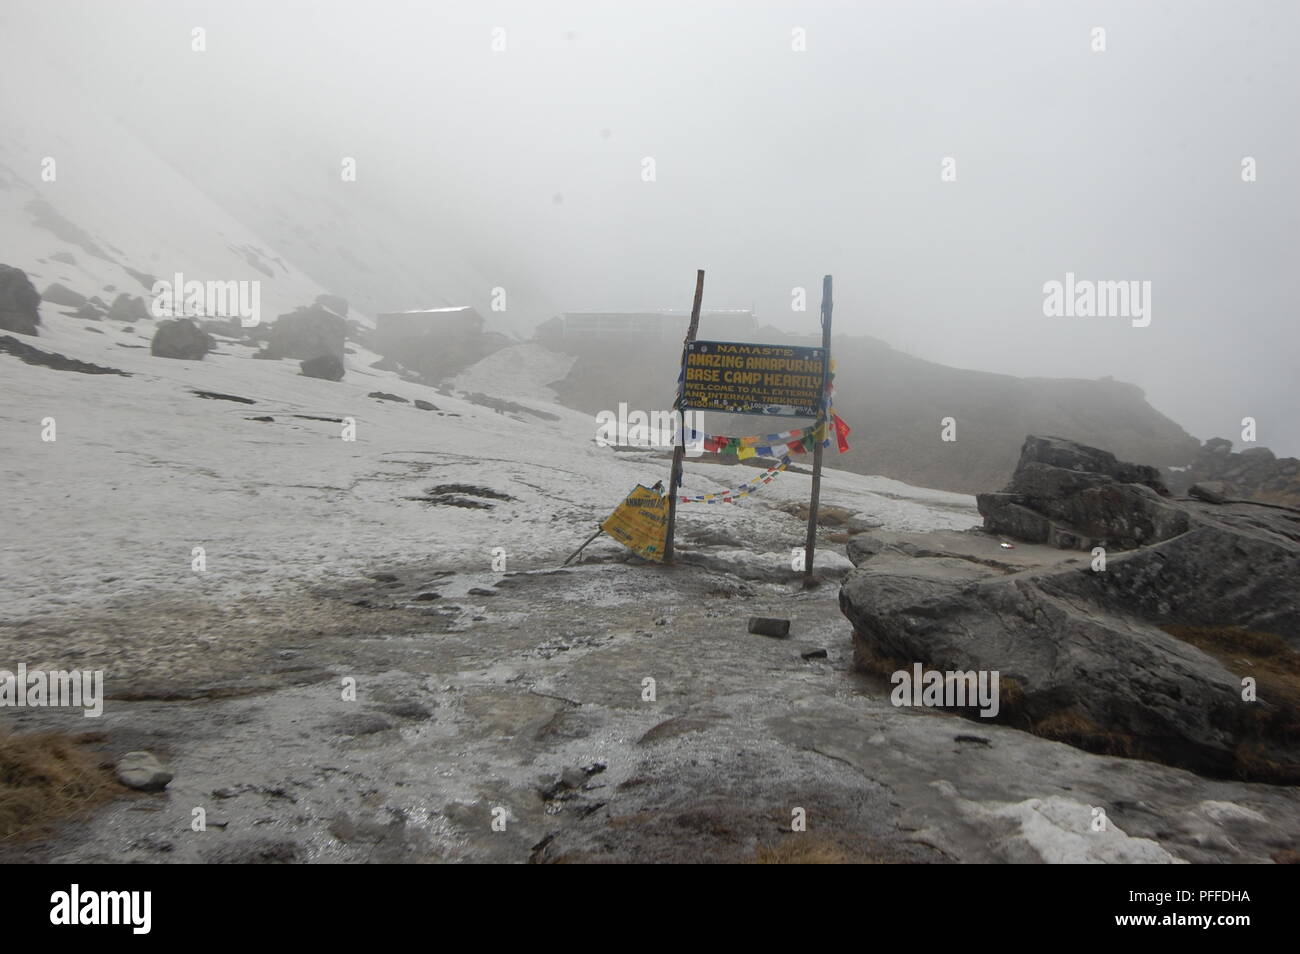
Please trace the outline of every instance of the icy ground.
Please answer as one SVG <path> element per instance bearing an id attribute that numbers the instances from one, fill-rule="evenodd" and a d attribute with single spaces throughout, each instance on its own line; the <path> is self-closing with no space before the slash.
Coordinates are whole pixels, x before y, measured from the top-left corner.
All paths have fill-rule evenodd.
<path id="1" fill-rule="evenodd" d="M 810 835 L 864 861 L 1266 861 L 1297 802 L 1289 790 L 1206 780 L 1171 768 L 1090 755 L 1007 728 L 889 706 L 887 690 L 851 673 L 849 633 L 831 584 L 806 593 L 781 580 L 804 524 L 778 506 L 807 500 L 808 477 L 787 472 L 743 504 L 682 507 L 680 541 L 702 564 L 665 568 L 628 561 L 618 545 L 601 537 L 569 571 L 554 570 L 633 486 L 666 477 L 665 457 L 596 447 L 594 420 L 553 404 L 545 386 L 563 361 L 525 344 L 460 375 L 455 388 L 511 400 L 536 412 L 499 412 L 368 368 L 375 356 L 356 350 L 340 384 L 300 377 L 296 361 L 259 361 L 230 341 L 201 363 L 153 359 L 146 348 L 152 327 L 88 326 L 44 305 L 40 348 L 130 372 L 131 377 L 54 372 L 1 354 L 0 467 L 14 493 L 1 544 L 0 666 L 104 669 L 108 700 L 101 720 L 36 708 L 0 713 L 7 728 L 94 731 L 106 758 L 139 748 L 156 752 L 177 774 L 165 794 L 127 795 L 43 841 L 5 848 L 13 860 L 222 861 L 742 860 L 791 838 L 792 812 L 804 810 Z M 966 529 L 978 521 L 971 498 L 830 470 L 823 483 L 823 503 L 873 518 L 890 530 Z M 687 462 L 689 494 L 731 488 L 757 473 L 746 467 Z M 791 638 L 780 642 L 745 632 L 750 614 L 791 618 Z M 842 546 L 823 540 L 822 566 L 843 570 Z M 376 391 L 432 402 L 436 411 L 367 396 Z M 1093 807 L 1104 806 L 1113 826 L 1093 838 Z M 41 440 L 45 419 L 54 418 L 57 441 Z M 195 808 L 205 809 L 208 830 L 193 831 Z M 342 422 L 354 419 L 356 441 L 342 440 Z M 199 396 L 196 390 L 244 398 L 252 404 Z"/>

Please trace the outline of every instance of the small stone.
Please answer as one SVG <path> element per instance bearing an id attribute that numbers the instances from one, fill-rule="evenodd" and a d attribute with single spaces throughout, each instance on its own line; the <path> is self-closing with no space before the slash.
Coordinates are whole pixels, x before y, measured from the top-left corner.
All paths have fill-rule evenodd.
<path id="1" fill-rule="evenodd" d="M 801 658 L 805 660 L 818 659 L 824 659 L 828 658 L 828 653 L 826 649 L 817 649 L 813 650 L 807 651 L 801 653 Z"/>
<path id="2" fill-rule="evenodd" d="M 416 601 L 426 602 L 435 600 L 440 598 L 441 594 L 430 591 L 417 594 L 413 599 Z"/>
<path id="3" fill-rule="evenodd" d="M 144 751 L 136 751 L 125 754 L 119 761 L 116 768 L 116 776 L 122 784 L 134 789 L 145 791 L 159 791 L 165 788 L 174 777 L 173 773 L 165 769 L 151 753 Z"/>
<path id="4" fill-rule="evenodd" d="M 471 595 L 487 597 L 499 595 L 497 591 L 490 589 L 479 587 L 473 587 L 468 590 L 468 595 Z"/>
<path id="5" fill-rule="evenodd" d="M 748 624 L 748 633 L 779 638 L 787 637 L 789 633 L 790 623 L 789 619 L 754 617 L 750 617 Z"/>

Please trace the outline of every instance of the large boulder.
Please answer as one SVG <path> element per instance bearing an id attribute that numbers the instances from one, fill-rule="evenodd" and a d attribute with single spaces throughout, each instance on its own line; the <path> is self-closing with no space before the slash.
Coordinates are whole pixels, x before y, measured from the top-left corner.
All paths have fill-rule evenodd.
<path id="1" fill-rule="evenodd" d="M 345 369 L 341 359 L 333 355 L 320 355 L 320 356 L 302 361 L 300 365 L 301 373 L 306 376 L 333 381 L 339 381 L 344 377 Z"/>
<path id="2" fill-rule="evenodd" d="M 1279 458 L 1266 447 L 1252 447 L 1237 453 L 1232 452 L 1232 443 L 1225 438 L 1212 438 L 1206 442 L 1189 465 L 1169 474 L 1169 480 L 1174 490 L 1207 499 L 1203 494 L 1208 487 L 1213 493 L 1217 487 L 1228 486 L 1227 496 L 1300 507 L 1300 460 L 1293 457 Z"/>
<path id="3" fill-rule="evenodd" d="M 0 329 L 27 335 L 38 335 L 37 327 L 40 323 L 39 306 L 41 299 L 40 294 L 22 269 L 0 264 Z"/>
<path id="4" fill-rule="evenodd" d="M 188 360 L 201 360 L 214 346 L 214 340 L 189 319 L 174 319 L 160 322 L 151 342 L 151 352 L 154 356 Z"/>
<path id="5" fill-rule="evenodd" d="M 1179 765 L 1205 774 L 1294 783 L 1300 781 L 1300 696 L 1295 686 L 1300 646 L 1300 512 L 1238 501 L 1215 504 L 1163 498 L 1144 471 L 1083 449 L 1030 442 L 1007 493 L 979 497 L 988 530 L 1058 546 L 1063 535 L 1108 545 L 1106 555 L 1052 559 L 1046 547 L 1011 548 L 1002 562 L 971 546 L 888 545 L 882 550 L 850 552 L 859 565 L 840 590 L 840 608 L 854 625 L 855 660 L 860 668 L 879 673 L 921 666 L 946 672 L 995 671 L 1001 675 L 1003 705 L 997 719 L 1084 747 Z M 1255 697 L 1244 693 L 1247 677 L 1258 682 Z M 1133 545 L 1127 552 L 1108 552 L 1118 542 Z"/>
<path id="6" fill-rule="evenodd" d="M 305 360 L 329 355 L 341 360 L 344 354 L 344 345 L 347 333 L 347 322 L 318 303 L 278 317 L 270 329 L 269 339 L 265 354 L 267 358 L 293 358 Z"/>
<path id="7" fill-rule="evenodd" d="M 1063 548 L 1089 550 L 1098 545 L 1113 549 L 1129 549 L 1173 537 L 1188 530 L 1186 514 L 1169 500 L 1169 492 L 1156 468 L 1117 460 L 1111 453 L 1060 438 L 1027 436 L 1012 480 L 1002 492 L 976 495 L 988 531 L 1036 543 L 1046 543 Z"/>
<path id="8" fill-rule="evenodd" d="M 124 322 L 130 324 L 145 320 L 149 320 L 153 317 L 148 306 L 142 297 L 132 296 L 125 293 L 121 293 L 116 296 L 107 314 L 109 320 Z"/>

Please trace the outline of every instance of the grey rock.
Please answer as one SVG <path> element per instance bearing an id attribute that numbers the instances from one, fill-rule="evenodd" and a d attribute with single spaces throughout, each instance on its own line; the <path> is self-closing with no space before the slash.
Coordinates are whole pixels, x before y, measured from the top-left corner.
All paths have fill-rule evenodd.
<path id="1" fill-rule="evenodd" d="M 117 295 L 107 313 L 108 320 L 119 321 L 132 324 L 138 321 L 150 320 L 153 316 L 142 298 L 122 293 Z"/>
<path id="2" fill-rule="evenodd" d="M 1188 491 L 1189 495 L 1212 504 L 1226 504 L 1231 494 L 1230 485 L 1222 481 L 1203 481 L 1195 484 Z"/>
<path id="3" fill-rule="evenodd" d="M 1170 486 L 1181 493 L 1192 494 L 1193 486 L 1232 482 L 1223 496 L 1240 499 L 1255 499 L 1285 506 L 1300 507 L 1300 461 L 1293 457 L 1280 459 L 1266 447 L 1251 447 L 1239 453 L 1231 452 L 1231 442 L 1222 438 L 1214 438 L 1204 444 L 1190 464 L 1169 474 Z"/>
<path id="4" fill-rule="evenodd" d="M 194 322 L 188 319 L 175 319 L 160 322 L 151 341 L 151 353 L 158 357 L 187 360 L 201 360 L 214 347 L 213 339 L 199 328 Z"/>
<path id="5" fill-rule="evenodd" d="M 146 751 L 134 751 L 126 754 L 118 761 L 116 768 L 116 777 L 124 786 L 143 791 L 159 791 L 165 788 L 174 777 L 173 773 L 164 768 L 152 754 Z"/>
<path id="6" fill-rule="evenodd" d="M 1242 451 L 1240 457 L 1253 463 L 1254 462 L 1261 462 L 1268 463 L 1276 460 L 1276 456 L 1268 447 L 1253 447 Z"/>
<path id="7" fill-rule="evenodd" d="M 1113 549 L 1129 549 L 1171 538 L 1188 530 L 1187 514 L 1169 499 L 1169 492 L 1155 467 L 1118 461 L 1111 453 L 1060 438 L 1029 436 L 1025 441 L 1018 464 L 1009 485 L 1000 493 L 976 495 L 986 530 L 1034 543 L 1047 543 L 1061 548 L 1089 550 L 1098 545 Z"/>
<path id="8" fill-rule="evenodd" d="M 339 381 L 345 376 L 345 369 L 341 359 L 332 355 L 321 355 L 300 362 L 301 373 L 305 376 L 332 381 Z"/>
<path id="9" fill-rule="evenodd" d="M 846 553 L 849 559 L 855 566 L 859 566 L 882 551 L 884 546 L 883 542 L 866 534 L 860 534 L 851 538 L 846 545 Z"/>
<path id="10" fill-rule="evenodd" d="M 341 361 L 344 354 L 344 344 L 347 332 L 347 324 L 345 320 L 320 305 L 313 305 L 278 317 L 270 329 L 266 353 L 267 358 L 293 358 L 307 360 L 329 355 Z"/>
<path id="11" fill-rule="evenodd" d="M 790 628 L 790 620 L 777 618 L 750 617 L 748 621 L 748 632 L 752 634 L 781 638 L 788 636 Z"/>
<path id="12" fill-rule="evenodd" d="M 856 569 L 840 592 L 841 609 L 854 624 L 855 658 L 861 668 L 879 667 L 884 660 L 942 670 L 993 670 L 1015 687 L 1000 717 L 1021 725 L 1074 723 L 1077 743 L 1165 762 L 1215 776 L 1255 771 L 1245 760 L 1257 755 L 1274 764 L 1276 774 L 1255 777 L 1300 779 L 1300 743 L 1283 727 L 1300 723 L 1300 714 L 1284 699 L 1241 700 L 1241 677 L 1224 662 L 1165 632 L 1162 627 L 1240 627 L 1300 646 L 1300 514 L 1241 502 L 1217 505 L 1167 500 L 1147 483 L 1124 483 L 1083 470 L 1049 475 L 1022 459 L 1027 476 L 1012 487 L 1029 489 L 1055 487 L 1062 497 L 1003 494 L 980 497 L 987 526 L 1008 530 L 1007 511 L 1029 523 L 1030 506 L 1048 511 L 1048 539 L 1059 547 L 1063 536 L 1077 533 L 1077 547 L 1111 539 L 1135 548 L 1110 555 L 1104 572 L 1093 571 L 1091 562 L 1019 568 L 988 559 L 962 567 L 932 557 L 939 549 L 910 548 L 919 558 L 907 561 L 902 545 Z M 1131 476 L 1137 472 L 1082 453 L 1057 457 Z"/>
<path id="13" fill-rule="evenodd" d="M 0 264 L 0 330 L 35 336 L 40 322 L 39 308 L 41 297 L 25 273 L 20 269 Z"/>

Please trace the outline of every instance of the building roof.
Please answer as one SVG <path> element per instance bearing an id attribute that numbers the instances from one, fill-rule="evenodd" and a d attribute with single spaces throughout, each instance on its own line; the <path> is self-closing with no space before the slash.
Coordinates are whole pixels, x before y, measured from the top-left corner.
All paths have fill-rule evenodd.
<path id="1" fill-rule="evenodd" d="M 466 306 L 456 306 L 432 308 L 423 308 L 411 309 L 380 313 L 380 314 L 397 315 L 429 314 L 438 313 L 452 313 L 473 311 L 472 306 L 464 305 Z"/>

